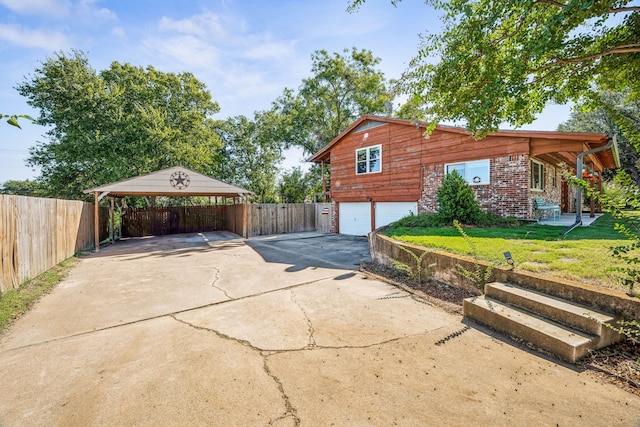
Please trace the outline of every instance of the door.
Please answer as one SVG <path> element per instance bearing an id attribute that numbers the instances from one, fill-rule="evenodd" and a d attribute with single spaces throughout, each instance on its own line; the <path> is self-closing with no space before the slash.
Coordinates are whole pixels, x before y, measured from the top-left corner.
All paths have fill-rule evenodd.
<path id="1" fill-rule="evenodd" d="M 372 231 L 371 216 L 371 204 L 368 202 L 353 202 L 347 203 L 343 202 L 338 204 L 339 228 L 339 232 L 342 234 L 355 235 L 366 235 Z"/>
<path id="2" fill-rule="evenodd" d="M 375 229 L 389 224 L 412 213 L 416 216 L 418 212 L 417 207 L 417 202 L 378 202 L 375 206 Z"/>

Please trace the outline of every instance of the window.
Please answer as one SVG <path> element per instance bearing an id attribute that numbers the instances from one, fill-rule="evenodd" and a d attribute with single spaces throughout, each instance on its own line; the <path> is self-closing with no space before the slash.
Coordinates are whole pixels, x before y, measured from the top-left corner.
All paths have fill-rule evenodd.
<path id="1" fill-rule="evenodd" d="M 530 186 L 531 190 L 537 190 L 541 191 L 544 190 L 544 165 L 538 161 L 532 160 L 530 162 L 531 171 L 530 180 Z"/>
<path id="2" fill-rule="evenodd" d="M 375 146 L 367 147 L 356 150 L 356 174 L 363 174 L 381 172 L 381 145 L 377 145 Z"/>
<path id="3" fill-rule="evenodd" d="M 455 169 L 466 181 L 466 182 L 472 185 L 490 184 L 490 163 L 489 158 L 485 160 L 473 161 L 461 163 L 449 164 L 445 165 L 445 173 L 447 174 L 452 173 Z"/>
<path id="4" fill-rule="evenodd" d="M 553 166 L 550 170 L 551 180 L 551 184 L 553 188 L 557 188 L 557 172 L 555 168 Z"/>

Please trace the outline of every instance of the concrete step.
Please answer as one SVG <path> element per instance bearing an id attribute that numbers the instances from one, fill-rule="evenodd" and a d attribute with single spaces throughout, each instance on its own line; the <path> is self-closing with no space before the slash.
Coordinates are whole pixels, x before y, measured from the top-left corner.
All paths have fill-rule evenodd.
<path id="1" fill-rule="evenodd" d="M 618 319 L 614 316 L 579 305 L 575 303 L 532 290 L 506 283 L 495 282 L 485 285 L 485 293 L 486 297 L 517 307 L 562 324 L 598 337 L 598 341 L 595 348 L 601 348 L 620 340 L 620 335 L 610 328 L 606 327 L 602 323 L 615 324 Z"/>
<path id="2" fill-rule="evenodd" d="M 464 316 L 477 322 L 488 326 L 495 330 L 527 341 L 573 364 L 586 355 L 589 349 L 595 348 L 599 339 L 598 337 L 560 324 L 487 297 L 481 296 L 464 300 L 463 306 Z"/>

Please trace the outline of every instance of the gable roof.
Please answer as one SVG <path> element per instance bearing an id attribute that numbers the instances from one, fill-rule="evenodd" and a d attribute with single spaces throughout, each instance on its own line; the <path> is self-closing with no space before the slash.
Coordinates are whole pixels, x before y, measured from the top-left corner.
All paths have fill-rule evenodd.
<path id="1" fill-rule="evenodd" d="M 105 193 L 115 197 L 134 196 L 171 196 L 175 197 L 190 196 L 227 196 L 236 197 L 251 194 L 251 191 L 225 183 L 219 180 L 180 166 L 177 166 L 155 172 L 85 190 L 84 193 Z"/>
<path id="2" fill-rule="evenodd" d="M 518 137 L 542 140 L 572 141 L 574 146 L 582 146 L 575 143 L 582 143 L 589 149 L 606 145 L 609 139 L 606 134 L 596 133 L 547 131 L 512 130 L 498 130 L 500 131 L 488 133 L 487 137 Z M 425 132 L 430 123 L 421 122 L 370 115 L 364 115 L 358 119 L 351 125 L 335 138 L 326 146 L 308 159 L 309 162 L 325 162 L 329 160 L 331 149 L 343 138 L 368 122 L 377 122 L 381 124 L 397 124 L 407 126 L 412 126 Z M 604 158 L 604 164 L 611 168 L 615 167 L 619 164 L 616 149 L 598 153 L 598 156 Z M 467 129 L 459 127 L 443 125 L 437 125 L 434 131 L 439 131 L 472 136 Z"/>

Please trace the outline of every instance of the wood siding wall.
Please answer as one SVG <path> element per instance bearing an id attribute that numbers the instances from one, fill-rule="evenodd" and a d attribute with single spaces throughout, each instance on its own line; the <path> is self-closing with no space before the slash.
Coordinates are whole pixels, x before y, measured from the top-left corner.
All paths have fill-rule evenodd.
<path id="1" fill-rule="evenodd" d="M 505 216 L 529 217 L 528 169 L 509 159 L 529 158 L 529 137 L 491 136 L 477 141 L 472 136 L 435 129 L 427 139 L 423 130 L 405 124 L 389 123 L 380 126 L 348 134 L 331 150 L 331 197 L 336 202 L 391 202 L 418 201 L 420 212 L 433 212 L 437 207 L 434 194 L 443 180 L 445 164 L 472 160 L 491 159 L 491 184 L 473 187 L 483 208 Z M 382 145 L 382 172 L 357 175 L 355 169 L 355 151 L 360 148 Z M 509 165 L 508 171 L 497 169 Z"/>
<path id="2" fill-rule="evenodd" d="M 420 196 L 421 159 L 424 137 L 421 130 L 412 126 L 400 125 L 391 123 L 346 135 L 342 141 L 331 151 L 331 193 L 333 200 L 338 202 L 395 201 L 417 201 Z M 355 168 L 356 149 L 382 144 L 382 170 L 378 173 L 356 175 Z"/>
<path id="3" fill-rule="evenodd" d="M 518 137 L 490 137 L 477 141 L 470 136 L 439 130 L 435 130 L 427 139 L 424 135 L 424 130 L 402 124 L 388 123 L 380 126 L 346 135 L 331 151 L 331 194 L 334 201 L 341 202 L 353 202 L 416 201 L 420 199 L 423 186 L 423 166 L 492 158 L 523 154 L 529 151 L 528 138 Z M 363 174 L 357 175 L 355 171 L 355 151 L 360 148 L 373 146 L 382 144 L 382 171 L 378 173 Z"/>
<path id="4" fill-rule="evenodd" d="M 11 289 L 17 289 L 21 283 L 45 271 L 82 250 L 93 248 L 94 224 L 93 218 L 94 212 L 93 205 L 85 202 L 6 195 L 0 195 L 0 295 Z M 107 238 L 107 220 L 102 220 L 101 225 L 101 238 Z"/>

